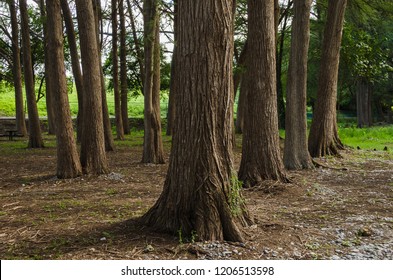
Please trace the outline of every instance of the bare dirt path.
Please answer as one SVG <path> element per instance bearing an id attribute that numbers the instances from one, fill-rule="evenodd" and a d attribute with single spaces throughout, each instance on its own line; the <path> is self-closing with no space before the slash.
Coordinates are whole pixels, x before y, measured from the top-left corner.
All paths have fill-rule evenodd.
<path id="1" fill-rule="evenodd" d="M 387 152 L 361 151 L 346 150 L 342 159 L 328 158 L 320 159 L 323 164 L 335 168 L 319 168 L 312 171 L 291 172 L 293 184 L 279 185 L 272 182 L 258 188 L 243 191 L 248 207 L 256 222 L 254 226 L 245 229 L 246 243 L 212 242 L 194 242 L 198 236 L 182 236 L 180 231 L 174 236 L 155 233 L 137 225 L 134 220 L 145 212 L 155 201 L 161 192 L 168 165 L 140 165 L 141 146 L 131 148 L 120 145 L 116 152 L 109 155 L 112 174 L 98 177 L 85 177 L 69 180 L 59 180 L 54 177 L 56 160 L 54 147 L 33 151 L 22 149 L 9 150 L 0 144 L 0 259 L 244 259 L 393 259 L 393 155 Z M 238 150 L 235 154 L 237 163 L 240 155 Z"/>

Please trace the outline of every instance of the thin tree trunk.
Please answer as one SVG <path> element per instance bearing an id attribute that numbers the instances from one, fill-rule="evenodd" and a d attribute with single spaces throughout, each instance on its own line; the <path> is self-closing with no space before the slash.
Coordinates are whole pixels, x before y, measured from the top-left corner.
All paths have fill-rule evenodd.
<path id="1" fill-rule="evenodd" d="M 61 4 L 66 30 L 71 59 L 71 62 L 73 74 L 77 91 L 78 106 L 77 123 L 77 141 L 81 142 L 82 137 L 83 117 L 83 101 L 84 89 L 82 73 L 80 67 L 78 51 L 77 46 L 77 42 L 75 34 L 74 25 L 71 12 L 69 8 L 67 0 L 61 0 Z"/>
<path id="2" fill-rule="evenodd" d="M 55 112 L 53 106 L 53 101 L 52 103 L 54 89 L 51 83 L 53 81 L 48 77 L 52 74 L 49 71 L 51 61 L 49 59 L 49 47 L 44 47 L 44 51 L 45 83 L 46 84 L 45 91 L 45 96 L 47 112 L 48 130 L 48 134 L 52 135 L 56 134 L 56 129 Z M 40 0 L 39 4 L 40 10 L 43 29 L 43 42 L 44 46 L 47 46 L 47 18 L 45 8 L 45 0 Z"/>
<path id="3" fill-rule="evenodd" d="M 144 45 L 145 51 L 145 74 L 144 97 L 144 145 L 142 161 L 144 163 L 164 163 L 163 150 L 161 135 L 161 121 L 159 113 L 159 95 L 160 87 L 159 66 L 160 60 L 159 31 L 159 22 L 158 5 L 157 0 L 144 0 L 144 31 L 145 41 Z"/>
<path id="4" fill-rule="evenodd" d="M 142 49 L 140 40 L 137 35 L 137 29 L 136 31 L 135 21 L 131 5 L 130 0 L 127 0 L 129 14 L 130 18 L 130 22 L 134 44 L 136 57 L 139 65 L 140 70 L 139 75 L 142 87 L 141 91 L 144 92 L 143 88 L 144 82 L 144 73 L 145 73 L 143 60 L 144 58 L 143 51 Z M 174 3 L 177 1 L 178 0 L 175 0 Z"/>
<path id="5" fill-rule="evenodd" d="M 179 89 L 182 93 L 176 97 L 177 106 L 172 149 L 169 168 L 162 194 L 154 206 L 142 217 L 142 221 L 158 230 L 175 233 L 180 230 L 183 236 L 189 236 L 196 233 L 199 240 L 219 240 L 242 241 L 243 237 L 240 226 L 249 222 L 232 163 L 232 145 L 233 89 L 232 70 L 233 48 L 233 33 L 232 0 L 206 0 L 202 1 L 178 1 L 179 21 L 179 37 L 178 44 L 179 58 L 175 65 L 178 69 Z"/>
<path id="6" fill-rule="evenodd" d="M 28 108 L 29 128 L 29 137 L 28 148 L 40 148 L 44 147 L 41 132 L 40 123 L 36 101 L 34 81 L 32 63 L 31 52 L 29 28 L 27 7 L 26 0 L 19 0 L 20 11 L 21 15 L 22 43 L 24 75 L 25 79 L 25 84 L 27 104 Z"/>
<path id="7" fill-rule="evenodd" d="M 105 149 L 107 151 L 114 151 L 115 147 L 114 146 L 114 142 L 112 134 L 112 130 L 107 103 L 106 90 L 105 80 L 102 66 L 101 59 L 99 61 L 99 65 L 101 76 L 101 91 L 102 105 L 103 123 L 104 127 Z M 102 32 L 102 21 L 101 0 L 93 0 L 93 7 L 95 18 L 97 33 L 96 31 L 97 39 L 97 43 L 99 55 L 100 59 L 101 57 L 102 39 L 100 39 L 99 33 Z"/>
<path id="8" fill-rule="evenodd" d="M 235 132 L 239 134 L 241 134 L 243 129 L 244 121 L 244 114 L 246 103 L 246 94 L 247 96 L 246 89 L 246 85 L 242 83 L 244 77 L 245 69 L 245 65 L 247 54 L 247 46 L 248 42 L 246 41 L 241 52 L 239 56 L 238 63 L 238 70 L 235 72 L 234 77 L 234 95 L 235 93 L 235 96 L 239 86 L 240 84 L 240 88 L 238 100 L 236 117 L 235 128 Z"/>
<path id="9" fill-rule="evenodd" d="M 294 2 L 294 16 L 292 26 L 290 57 L 288 73 L 287 90 L 286 123 L 286 132 L 284 154 L 284 163 L 286 168 L 291 170 L 295 169 L 307 169 L 314 168 L 311 157 L 308 151 L 307 136 L 307 117 L 306 113 L 307 107 L 306 103 L 307 95 L 307 70 L 308 52 L 310 37 L 309 33 L 310 29 L 310 12 L 312 0 L 299 0 Z"/>
<path id="10" fill-rule="evenodd" d="M 242 155 L 239 173 L 239 178 L 249 187 L 261 184 L 264 179 L 276 180 L 284 182 L 288 181 L 280 153 L 278 125 L 276 85 L 276 55 L 274 27 L 274 0 L 258 1 L 260 0 L 248 0 L 248 18 L 249 22 L 248 35 L 248 47 L 249 52 L 246 61 L 246 65 L 245 82 L 247 86 L 247 116 L 244 123 L 243 138 Z"/>
<path id="11" fill-rule="evenodd" d="M 178 0 L 174 0 L 174 17 L 173 15 L 174 23 L 174 43 L 172 57 L 171 65 L 170 82 L 170 88 L 168 104 L 167 121 L 166 135 L 174 135 L 174 124 L 176 113 L 176 93 L 178 90 L 178 84 L 176 68 L 176 62 L 178 53 L 177 49 L 178 33 L 178 21 L 177 23 L 178 15 L 178 3 L 177 5 Z"/>
<path id="12" fill-rule="evenodd" d="M 118 38 L 117 34 L 118 30 L 117 19 L 118 0 L 112 0 L 112 50 L 113 72 L 113 84 L 114 92 L 115 114 L 116 124 L 117 140 L 124 140 L 124 132 L 122 115 L 121 108 L 121 101 L 119 87 L 119 77 L 118 54 Z M 122 9 L 124 7 L 118 7 Z"/>
<path id="13" fill-rule="evenodd" d="M 108 173 L 108 165 L 105 150 L 105 145 L 102 108 L 101 74 L 100 67 L 100 59 L 97 41 L 97 31 L 92 3 L 91 1 L 76 1 L 78 25 L 80 34 L 80 41 L 82 68 L 85 88 L 89 89 L 83 96 L 83 110 L 84 114 L 83 119 L 83 130 L 81 146 L 81 162 L 84 173 L 93 174 L 99 174 Z"/>
<path id="14" fill-rule="evenodd" d="M 23 136 L 27 135 L 26 121 L 25 118 L 23 97 L 22 86 L 22 82 L 21 63 L 20 58 L 19 35 L 19 31 L 17 15 L 15 4 L 14 0 L 9 0 L 9 5 L 11 21 L 12 31 L 12 44 L 13 66 L 12 70 L 13 72 L 13 79 L 15 91 L 15 97 L 16 119 L 16 128 L 19 134 Z"/>
<path id="15" fill-rule="evenodd" d="M 48 2 L 46 7 L 47 11 L 47 23 L 48 61 L 51 61 L 48 70 L 52 86 L 57 89 L 53 93 L 53 107 L 56 113 L 56 122 L 59 128 L 56 130 L 57 148 L 57 178 L 71 178 L 76 177 L 82 174 L 82 169 L 74 137 L 68 97 L 64 61 L 62 20 L 60 4 L 60 0 L 53 0 Z"/>
<path id="16" fill-rule="evenodd" d="M 329 0 L 328 5 L 328 9 L 327 20 L 325 28 L 322 50 L 321 65 L 320 69 L 317 96 L 309 138 L 309 150 L 312 157 L 319 157 L 327 155 L 339 155 L 339 150 L 344 148 L 338 136 L 336 111 L 337 99 L 337 90 L 338 72 L 341 42 L 345 11 L 347 0 Z"/>
<path id="17" fill-rule="evenodd" d="M 119 13 L 120 19 L 120 70 L 121 92 L 121 108 L 123 124 L 124 132 L 126 134 L 130 134 L 130 128 L 128 116 L 128 95 L 127 72 L 127 65 L 126 54 L 127 50 L 126 41 L 126 29 L 125 25 L 124 4 L 124 0 L 120 0 L 119 8 L 120 7 Z M 133 22 L 132 20 L 132 24 L 134 24 Z"/>
<path id="18" fill-rule="evenodd" d="M 288 5 L 284 12 L 284 16 L 283 19 L 284 21 L 280 37 L 278 39 L 278 29 L 279 19 L 276 13 L 275 16 L 275 21 L 277 25 L 275 32 L 276 36 L 276 42 L 278 43 L 277 50 L 277 65 L 276 69 L 277 81 L 277 94 L 278 114 L 278 118 L 279 128 L 285 128 L 286 110 L 285 105 L 283 88 L 282 81 L 282 68 L 284 52 L 284 46 L 286 30 L 288 22 L 290 7 L 291 9 L 293 1 L 288 1 Z"/>

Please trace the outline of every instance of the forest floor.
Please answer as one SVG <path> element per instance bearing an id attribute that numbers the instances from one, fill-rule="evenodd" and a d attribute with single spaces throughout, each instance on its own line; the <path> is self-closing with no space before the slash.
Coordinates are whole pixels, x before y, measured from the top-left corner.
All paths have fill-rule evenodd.
<path id="1" fill-rule="evenodd" d="M 11 148 L 5 139 L 0 139 L 0 259 L 393 259 L 393 156 L 392 152 L 356 150 L 348 149 L 342 152 L 342 159 L 332 157 L 317 159 L 327 167 L 308 171 L 289 172 L 293 183 L 287 184 L 267 183 L 261 187 L 243 191 L 250 212 L 255 220 L 255 225 L 245 229 L 245 243 L 213 242 L 193 242 L 198 236 L 184 236 L 179 232 L 174 236 L 152 232 L 138 225 L 135 220 L 151 207 L 161 193 L 168 165 L 146 165 L 140 163 L 142 151 L 141 145 L 130 147 L 118 142 L 116 152 L 108 153 L 112 174 L 96 177 L 86 176 L 68 180 L 60 180 L 54 177 L 56 165 L 56 149 L 52 147 L 38 150 L 27 150 L 21 147 Z M 235 151 L 236 165 L 240 159 L 240 148 Z M 167 157 L 169 153 L 170 140 L 165 139 Z"/>

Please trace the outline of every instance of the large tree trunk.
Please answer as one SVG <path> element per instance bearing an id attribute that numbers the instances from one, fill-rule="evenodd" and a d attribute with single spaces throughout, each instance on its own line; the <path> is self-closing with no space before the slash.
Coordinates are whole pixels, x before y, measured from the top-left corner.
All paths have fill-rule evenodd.
<path id="1" fill-rule="evenodd" d="M 160 65 L 159 24 L 158 4 L 157 0 L 144 0 L 144 35 L 145 41 L 144 45 L 145 51 L 145 74 L 144 97 L 144 145 L 142 161 L 144 163 L 164 163 L 163 150 L 161 132 L 161 124 L 159 103 L 160 87 L 160 75 L 159 71 Z"/>
<path id="2" fill-rule="evenodd" d="M 124 132 L 126 134 L 130 134 L 130 129 L 128 117 L 128 95 L 127 74 L 127 65 L 126 54 L 127 50 L 126 41 L 126 33 L 125 20 L 124 9 L 123 4 L 124 6 L 124 0 L 120 0 L 119 5 L 120 27 L 120 66 L 121 100 L 121 110 Z"/>
<path id="3" fill-rule="evenodd" d="M 324 34 L 318 89 L 313 118 L 310 130 L 309 141 L 309 150 L 312 157 L 319 157 L 327 155 L 339 155 L 339 150 L 344 148 L 338 136 L 336 111 L 337 95 L 337 90 L 338 72 L 341 42 L 345 11 L 347 0 L 329 0 L 327 19 Z"/>
<path id="4" fill-rule="evenodd" d="M 308 151 L 307 136 L 307 117 L 306 113 L 307 85 L 307 70 L 308 52 L 310 37 L 309 33 L 310 29 L 310 12 L 312 0 L 300 0 L 295 2 L 294 9 L 294 16 L 292 24 L 292 29 L 290 57 L 288 73 L 287 90 L 286 123 L 286 132 L 284 154 L 284 164 L 287 169 L 306 169 L 313 168 L 313 164 Z"/>
<path id="5" fill-rule="evenodd" d="M 61 0 L 61 4 L 66 30 L 71 59 L 71 62 L 73 74 L 77 91 L 78 106 L 77 123 L 77 139 L 80 143 L 82 138 L 83 116 L 83 101 L 84 89 L 82 73 L 80 67 L 78 51 L 77 47 L 77 43 L 75 34 L 74 25 L 71 12 L 69 8 L 67 0 Z"/>
<path id="6" fill-rule="evenodd" d="M 232 146 L 233 88 L 232 75 L 233 39 L 232 0 L 207 0 L 203 1 L 178 1 L 179 25 L 178 53 L 178 60 L 175 65 L 178 69 L 179 89 L 182 94 L 176 97 L 177 106 L 175 122 L 175 130 L 169 168 L 162 194 L 154 206 L 142 217 L 142 221 L 158 230 L 175 233 L 181 230 L 183 236 L 190 236 L 194 231 L 200 240 L 224 240 L 239 241 L 243 239 L 240 227 L 240 221 L 246 224 L 247 216 L 232 163 Z"/>
<path id="7" fill-rule="evenodd" d="M 358 82 L 357 83 L 356 95 L 357 113 L 357 125 L 359 128 L 366 127 L 371 127 L 373 122 L 372 113 L 372 87 L 371 83 L 370 83 L 365 80 L 360 78 Z"/>
<path id="8" fill-rule="evenodd" d="M 84 173 L 102 174 L 108 172 L 108 167 L 105 149 L 102 107 L 101 76 L 99 51 L 97 41 L 97 31 L 92 3 L 91 1 L 76 1 L 78 25 L 80 34 L 80 41 L 81 55 L 84 83 L 85 88 L 89 89 L 83 96 L 83 110 L 84 114 L 83 121 L 83 132 L 81 146 L 81 162 Z"/>
<path id="9" fill-rule="evenodd" d="M 44 147 L 41 132 L 40 123 L 36 101 L 34 81 L 32 63 L 31 52 L 29 28 L 27 7 L 26 0 L 19 0 L 20 11 L 21 15 L 22 43 L 23 59 L 23 63 L 25 83 L 26 95 L 28 111 L 29 125 L 29 137 L 28 148 L 40 148 Z"/>
<path id="10" fill-rule="evenodd" d="M 244 77 L 247 88 L 247 114 L 245 119 L 243 133 L 242 156 L 239 173 L 239 178 L 248 186 L 260 185 L 263 180 L 269 179 L 287 182 L 288 180 L 284 168 L 280 152 L 279 141 L 276 86 L 276 72 L 274 20 L 274 0 L 261 1 L 255 0 L 248 0 L 248 18 L 249 22 L 248 31 L 248 45 L 249 51 L 246 61 L 246 72 Z"/>
<path id="11" fill-rule="evenodd" d="M 22 86 L 22 78 L 20 57 L 19 36 L 19 31 L 17 15 L 15 4 L 14 0 L 10 0 L 9 3 L 12 31 L 12 44 L 13 66 L 12 70 L 13 72 L 13 79 L 15 91 L 15 97 L 16 119 L 16 128 L 19 134 L 23 136 L 27 136 L 26 122 L 25 118 L 23 97 Z"/>
<path id="12" fill-rule="evenodd" d="M 50 76 L 48 77 L 51 81 L 51 85 L 57 90 L 53 92 L 53 107 L 56 113 L 55 118 L 58 128 L 56 131 L 57 147 L 57 178 L 71 178 L 76 177 L 82 174 L 82 169 L 75 142 L 71 117 L 67 89 L 67 85 L 65 73 L 63 43 L 63 37 L 62 20 L 60 4 L 60 0 L 47 1 L 47 23 L 48 61 L 51 62 L 48 68 Z"/>
<path id="13" fill-rule="evenodd" d="M 51 75 L 50 70 L 50 63 L 53 63 L 49 59 L 49 47 L 45 47 L 44 50 L 45 84 L 46 84 L 45 91 L 45 96 L 47 113 L 48 129 L 48 133 L 53 135 L 56 133 L 56 129 L 55 112 L 53 106 L 53 101 L 52 103 L 54 89 L 55 89 L 51 83 L 52 82 L 49 76 Z M 40 0 L 39 4 L 40 10 L 43 29 L 43 42 L 44 46 L 48 46 L 47 41 L 47 20 L 45 4 L 45 0 Z"/>
<path id="14" fill-rule="evenodd" d="M 119 86 L 119 77 L 118 54 L 118 38 L 117 34 L 118 30 L 117 17 L 117 12 L 118 0 L 112 0 L 112 50 L 113 72 L 113 84 L 114 92 L 115 114 L 116 124 L 117 140 L 124 140 L 124 134 L 123 121 L 121 111 L 121 100 Z M 118 7 L 122 9 L 124 7 Z"/>

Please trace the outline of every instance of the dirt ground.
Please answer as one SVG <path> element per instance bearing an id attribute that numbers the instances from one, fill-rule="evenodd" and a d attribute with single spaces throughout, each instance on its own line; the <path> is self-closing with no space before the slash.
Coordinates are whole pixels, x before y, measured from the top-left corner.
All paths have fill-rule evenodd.
<path id="1" fill-rule="evenodd" d="M 324 158 L 317 160 L 329 167 L 306 171 L 290 172 L 292 184 L 277 184 L 268 181 L 265 186 L 243 191 L 250 212 L 255 220 L 255 225 L 245 229 L 246 242 L 242 243 L 214 242 L 193 242 L 198 236 L 182 236 L 180 232 L 174 236 L 152 232 L 138 225 L 135 220 L 151 207 L 161 192 L 168 165 L 145 165 L 140 163 L 142 146 L 130 147 L 118 144 L 117 152 L 108 154 L 112 173 L 106 176 L 92 177 L 86 176 L 70 180 L 59 180 L 54 177 L 56 165 L 56 151 L 53 147 L 34 151 L 21 148 L 8 149 L 4 144 L 5 139 L 0 139 L 0 259 L 393 259 L 393 153 L 381 151 L 345 150 L 340 158 Z M 235 151 L 236 165 L 240 159 L 240 149 Z M 165 143 L 167 156 L 169 152 L 169 144 Z"/>

